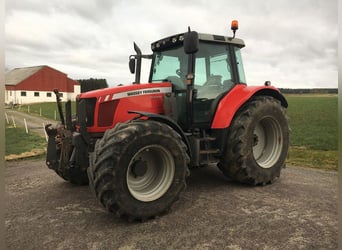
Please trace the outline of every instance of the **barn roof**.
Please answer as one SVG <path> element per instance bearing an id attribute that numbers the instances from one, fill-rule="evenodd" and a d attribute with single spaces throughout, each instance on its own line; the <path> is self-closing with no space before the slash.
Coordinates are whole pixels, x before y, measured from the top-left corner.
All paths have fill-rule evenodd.
<path id="1" fill-rule="evenodd" d="M 31 76 L 46 66 L 42 65 L 44 66 L 37 66 L 21 68 L 16 68 L 6 73 L 5 74 L 5 85 L 17 85 L 17 84 Z"/>

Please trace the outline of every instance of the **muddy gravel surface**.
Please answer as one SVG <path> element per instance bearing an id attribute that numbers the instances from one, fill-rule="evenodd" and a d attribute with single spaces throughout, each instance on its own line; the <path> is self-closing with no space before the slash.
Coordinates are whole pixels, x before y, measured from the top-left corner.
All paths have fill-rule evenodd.
<path id="1" fill-rule="evenodd" d="M 226 179 L 216 167 L 209 167 L 192 170 L 187 182 L 188 186 L 178 202 L 174 204 L 168 214 L 146 222 L 127 222 L 114 216 L 103 209 L 92 194 L 87 186 L 75 186 L 64 181 L 46 167 L 43 160 L 24 160 L 26 161 L 7 162 L 5 171 L 6 193 L 5 197 L 6 207 L 5 224 L 7 249 L 181 249 L 337 249 L 337 173 L 294 167 L 289 167 L 283 170 L 281 178 L 272 185 L 261 187 L 251 187 L 237 184 Z"/>

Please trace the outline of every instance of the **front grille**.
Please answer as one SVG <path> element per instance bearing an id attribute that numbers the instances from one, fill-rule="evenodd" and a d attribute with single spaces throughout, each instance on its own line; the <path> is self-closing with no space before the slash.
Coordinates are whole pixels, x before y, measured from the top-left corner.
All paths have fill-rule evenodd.
<path id="1" fill-rule="evenodd" d="M 99 108 L 98 117 L 98 126 L 101 127 L 111 126 L 113 123 L 113 119 L 114 115 L 118 102 L 118 100 L 113 100 L 115 101 L 111 101 L 105 102 L 100 104 Z"/>
<path id="2" fill-rule="evenodd" d="M 90 99 L 85 99 L 86 101 L 86 123 L 87 127 L 90 127 L 94 125 L 94 117 L 96 101 L 96 98 L 88 98 Z"/>
<path id="3" fill-rule="evenodd" d="M 80 125 L 86 123 L 84 124 L 88 127 L 90 127 L 94 125 L 94 117 L 96 101 L 96 98 L 88 98 L 86 99 L 80 99 L 77 107 L 77 123 Z"/>

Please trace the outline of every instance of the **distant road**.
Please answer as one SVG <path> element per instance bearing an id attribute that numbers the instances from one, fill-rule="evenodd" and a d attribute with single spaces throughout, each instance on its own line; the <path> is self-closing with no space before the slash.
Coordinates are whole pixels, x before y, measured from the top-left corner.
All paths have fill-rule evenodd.
<path id="1" fill-rule="evenodd" d="M 16 124 L 17 125 L 21 127 L 25 127 L 24 119 L 26 119 L 27 127 L 28 125 L 28 130 L 38 134 L 42 136 L 43 137 L 45 137 L 45 134 L 43 124 L 54 124 L 58 122 L 58 121 L 51 120 L 46 118 L 28 114 L 10 109 L 5 109 L 5 113 L 7 113 L 8 118 L 11 125 L 13 123 L 12 118 L 12 116 Z"/>

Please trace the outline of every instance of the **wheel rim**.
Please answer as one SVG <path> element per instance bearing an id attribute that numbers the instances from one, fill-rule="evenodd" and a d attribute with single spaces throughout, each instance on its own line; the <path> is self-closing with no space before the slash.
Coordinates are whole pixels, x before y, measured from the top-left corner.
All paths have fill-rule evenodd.
<path id="1" fill-rule="evenodd" d="M 145 202 L 153 201 L 163 196 L 167 191 L 171 185 L 174 177 L 175 166 L 173 157 L 169 151 L 160 145 L 149 145 L 139 150 L 134 156 L 130 162 L 127 173 L 127 184 L 130 194 L 136 199 Z"/>
<path id="2" fill-rule="evenodd" d="M 274 166 L 278 160 L 280 156 L 282 151 L 283 139 L 281 127 L 277 121 L 270 117 L 267 117 L 260 120 L 257 124 L 254 130 L 253 137 L 253 155 L 255 160 L 260 167 L 265 168 L 270 168 Z"/>

